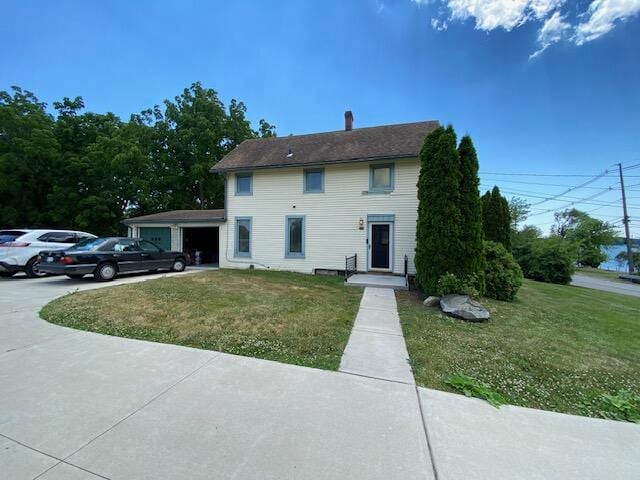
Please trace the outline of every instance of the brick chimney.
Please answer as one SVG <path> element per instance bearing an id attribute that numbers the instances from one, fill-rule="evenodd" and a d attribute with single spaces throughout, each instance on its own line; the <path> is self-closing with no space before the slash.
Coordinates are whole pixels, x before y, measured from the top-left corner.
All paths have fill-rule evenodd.
<path id="1" fill-rule="evenodd" d="M 345 131 L 351 131 L 353 127 L 353 115 L 351 111 L 345 111 Z"/>

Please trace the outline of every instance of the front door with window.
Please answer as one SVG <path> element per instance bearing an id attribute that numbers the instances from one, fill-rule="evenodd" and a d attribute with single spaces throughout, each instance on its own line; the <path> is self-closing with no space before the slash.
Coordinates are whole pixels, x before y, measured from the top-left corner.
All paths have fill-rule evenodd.
<path id="1" fill-rule="evenodd" d="M 370 265 L 371 269 L 388 270 L 391 268 L 390 260 L 391 258 L 391 225 L 388 223 L 372 223 L 370 226 Z"/>

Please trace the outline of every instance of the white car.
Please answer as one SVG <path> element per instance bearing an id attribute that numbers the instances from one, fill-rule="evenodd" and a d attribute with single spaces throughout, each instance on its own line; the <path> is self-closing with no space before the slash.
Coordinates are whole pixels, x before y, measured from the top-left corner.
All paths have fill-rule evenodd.
<path id="1" fill-rule="evenodd" d="M 37 270 L 39 252 L 43 250 L 62 249 L 83 240 L 97 237 L 85 232 L 69 230 L 31 229 L 9 229 L 0 231 L 0 277 L 10 277 L 19 272 L 25 272 L 29 279 L 46 275 Z"/>

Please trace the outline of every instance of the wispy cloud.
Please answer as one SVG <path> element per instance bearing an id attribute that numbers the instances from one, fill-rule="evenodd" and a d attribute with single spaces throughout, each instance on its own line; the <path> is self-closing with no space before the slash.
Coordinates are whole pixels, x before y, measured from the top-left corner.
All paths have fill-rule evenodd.
<path id="1" fill-rule="evenodd" d="M 461 22 L 470 19 L 474 20 L 476 29 L 488 32 L 497 29 L 510 31 L 528 22 L 541 24 L 537 36 L 538 49 L 529 57 L 536 58 L 550 46 L 564 40 L 580 45 L 598 38 L 612 30 L 617 24 L 640 13 L 640 0 L 593 0 L 585 11 L 575 16 L 573 22 L 569 18 L 573 11 L 566 11 L 566 0 L 410 0 L 417 5 L 441 4 L 446 8 L 440 8 L 431 20 L 431 26 L 438 31 L 446 30 L 452 22 Z"/>
<path id="2" fill-rule="evenodd" d="M 570 24 L 565 22 L 560 13 L 556 10 L 544 23 L 538 32 L 537 41 L 540 46 L 538 50 L 531 54 L 529 58 L 534 58 L 538 56 L 551 45 L 558 42 L 563 39 L 571 28 Z"/>
<path id="3" fill-rule="evenodd" d="M 585 16 L 589 15 L 587 20 L 578 24 L 575 30 L 575 35 L 573 39 L 577 45 L 581 45 L 587 42 L 594 40 L 607 33 L 614 28 L 617 22 L 625 20 L 640 13 L 640 0 L 594 0 L 589 6 Z"/>

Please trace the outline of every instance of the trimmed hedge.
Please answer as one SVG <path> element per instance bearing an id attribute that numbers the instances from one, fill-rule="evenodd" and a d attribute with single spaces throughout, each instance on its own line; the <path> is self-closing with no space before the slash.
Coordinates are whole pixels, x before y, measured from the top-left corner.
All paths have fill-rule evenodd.
<path id="1" fill-rule="evenodd" d="M 545 238 L 543 239 L 536 239 L 520 245 L 514 249 L 514 255 L 525 277 L 531 279 L 544 282 L 558 284 L 569 284 L 574 270 L 575 258 L 571 247 L 567 242 L 557 238 Z"/>
<path id="2" fill-rule="evenodd" d="M 522 284 L 523 278 L 522 270 L 511 254 L 502 244 L 490 241 L 485 241 L 484 245 L 485 265 L 484 270 L 485 292 L 485 296 L 491 298 L 504 301 L 513 301 L 518 291 Z"/>

